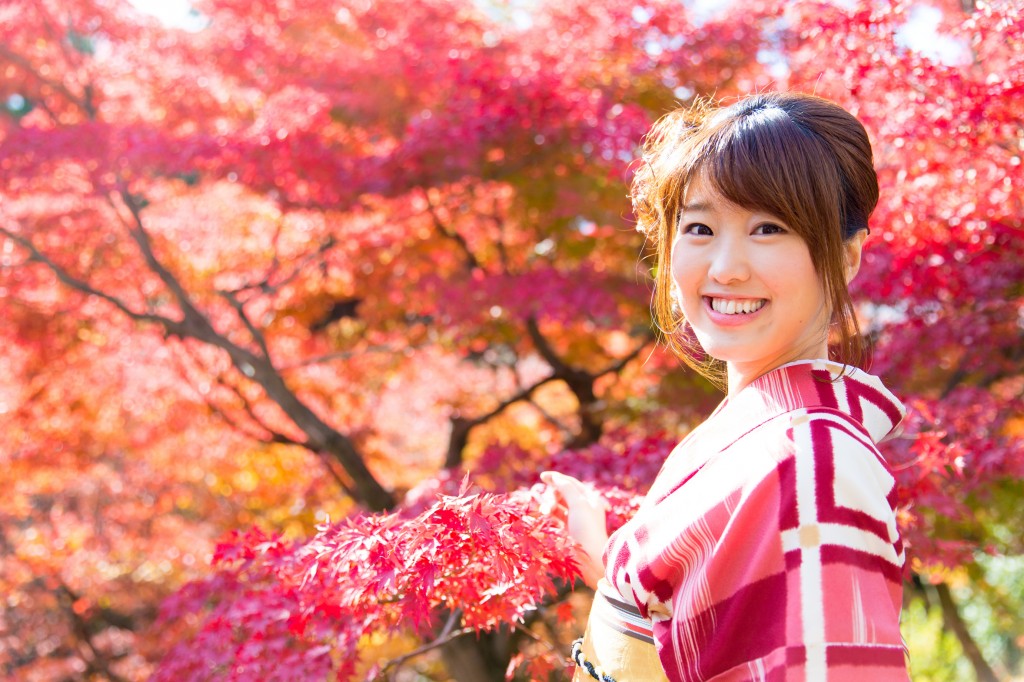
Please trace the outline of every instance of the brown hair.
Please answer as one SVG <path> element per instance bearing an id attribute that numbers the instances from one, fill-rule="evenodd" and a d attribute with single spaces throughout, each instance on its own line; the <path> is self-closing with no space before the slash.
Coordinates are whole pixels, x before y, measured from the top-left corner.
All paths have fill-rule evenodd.
<path id="1" fill-rule="evenodd" d="M 869 139 L 863 125 L 842 107 L 820 97 L 796 93 L 766 93 L 749 96 L 724 109 L 702 99 L 691 107 L 677 109 L 660 119 L 645 138 L 642 158 L 632 183 L 633 207 L 639 230 L 647 234 L 658 252 L 653 306 L 654 319 L 673 351 L 704 375 L 720 383 L 724 376 L 724 364 L 704 354 L 674 301 L 670 257 L 685 188 L 699 174 L 724 198 L 746 209 L 763 211 L 778 217 L 805 240 L 829 303 L 835 335 L 830 340 L 830 356 L 844 364 L 862 367 L 867 353 L 847 288 L 843 243 L 868 226 L 868 219 L 878 200 L 878 187 Z"/>

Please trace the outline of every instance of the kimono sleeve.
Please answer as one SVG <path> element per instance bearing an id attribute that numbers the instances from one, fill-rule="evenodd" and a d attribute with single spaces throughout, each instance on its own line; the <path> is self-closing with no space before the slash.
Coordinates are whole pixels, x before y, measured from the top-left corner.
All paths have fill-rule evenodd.
<path id="1" fill-rule="evenodd" d="M 907 680 L 905 651 L 899 629 L 902 589 L 903 550 L 895 515 L 895 483 L 889 469 L 866 432 L 846 416 L 838 413 L 812 413 L 793 417 L 789 431 L 793 456 L 779 463 L 779 532 L 786 571 L 787 660 L 804 673 L 788 679 L 862 682 L 866 680 Z"/>

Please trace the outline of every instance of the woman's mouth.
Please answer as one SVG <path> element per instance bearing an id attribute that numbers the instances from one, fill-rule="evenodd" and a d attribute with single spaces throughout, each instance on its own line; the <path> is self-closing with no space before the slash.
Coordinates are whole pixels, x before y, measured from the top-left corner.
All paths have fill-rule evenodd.
<path id="1" fill-rule="evenodd" d="M 729 299 L 709 297 L 705 297 L 713 311 L 721 314 L 732 315 L 749 314 L 757 311 L 763 307 L 767 302 L 767 300 L 754 298 L 748 299 Z"/>

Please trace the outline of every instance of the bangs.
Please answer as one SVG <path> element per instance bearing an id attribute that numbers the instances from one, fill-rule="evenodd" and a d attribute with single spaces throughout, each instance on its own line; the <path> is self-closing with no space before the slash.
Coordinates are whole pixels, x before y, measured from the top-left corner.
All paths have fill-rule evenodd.
<path id="1" fill-rule="evenodd" d="M 821 226 L 839 223 L 838 209 L 840 177 L 829 152 L 819 138 L 796 124 L 786 112 L 777 106 L 761 105 L 739 114 L 732 109 L 724 110 L 732 115 L 720 121 L 712 121 L 707 134 L 695 151 L 690 178 L 700 175 L 727 200 L 747 209 L 765 212 L 778 217 L 809 242 L 815 242 Z M 830 215 L 814 215 L 819 209 L 835 206 Z"/>

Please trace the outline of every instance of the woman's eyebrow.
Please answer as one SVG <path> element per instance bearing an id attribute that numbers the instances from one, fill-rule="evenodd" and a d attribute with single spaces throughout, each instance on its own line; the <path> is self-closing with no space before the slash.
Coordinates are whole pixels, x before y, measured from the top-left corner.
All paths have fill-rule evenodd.
<path id="1" fill-rule="evenodd" d="M 704 212 L 710 210 L 710 204 L 702 201 L 686 204 L 682 207 L 681 212 Z"/>

